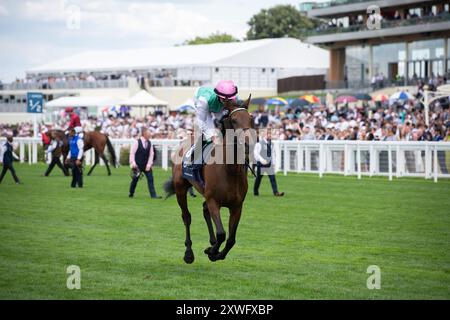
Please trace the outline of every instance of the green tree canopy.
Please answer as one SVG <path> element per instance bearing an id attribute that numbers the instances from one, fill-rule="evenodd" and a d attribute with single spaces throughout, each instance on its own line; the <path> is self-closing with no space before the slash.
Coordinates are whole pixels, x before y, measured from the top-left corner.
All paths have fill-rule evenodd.
<path id="1" fill-rule="evenodd" d="M 306 32 L 316 27 L 317 22 L 303 15 L 292 5 L 278 5 L 268 9 L 263 9 L 252 17 L 248 23 L 250 27 L 247 33 L 247 39 L 251 40 L 267 38 L 273 38 L 290 37 L 302 39 L 305 36 Z"/>
<path id="2" fill-rule="evenodd" d="M 188 45 L 207 44 L 225 42 L 236 42 L 240 41 L 232 36 L 232 35 L 225 33 L 215 32 L 217 33 L 213 33 L 206 37 L 198 37 L 198 36 L 193 39 L 187 40 L 182 44 L 184 45 Z"/>

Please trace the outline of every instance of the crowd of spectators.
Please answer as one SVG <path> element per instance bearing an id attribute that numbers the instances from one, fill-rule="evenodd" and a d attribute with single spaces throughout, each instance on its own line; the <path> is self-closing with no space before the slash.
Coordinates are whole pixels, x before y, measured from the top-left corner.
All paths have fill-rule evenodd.
<path id="1" fill-rule="evenodd" d="M 445 5 L 440 9 L 436 6 L 428 6 L 406 9 L 402 11 L 396 10 L 389 11 L 385 10 L 380 14 L 374 14 L 372 17 L 374 23 L 376 18 L 381 24 L 388 23 L 394 27 L 406 22 L 411 23 L 424 23 L 428 20 L 425 18 L 442 17 L 449 15 L 449 5 Z M 342 32 L 347 30 L 347 28 L 358 29 L 366 28 L 366 16 L 362 15 L 353 15 L 345 17 L 331 19 L 318 25 L 316 29 L 317 32 L 326 31 L 336 32 L 338 31 Z"/>
<path id="2" fill-rule="evenodd" d="M 357 102 L 337 105 L 333 104 L 318 104 L 298 109 L 260 106 L 253 113 L 256 128 L 265 128 L 272 129 L 275 134 L 274 138 L 288 140 L 349 140 L 410 141 L 432 141 L 449 140 L 450 124 L 449 99 L 444 99 L 434 102 L 429 113 L 429 126 L 426 126 L 425 117 L 423 106 L 417 98 L 406 102 L 398 101 L 394 103 Z M 195 116 L 191 114 L 181 114 L 173 111 L 168 115 L 159 112 L 145 117 L 131 117 L 127 114 L 123 115 L 112 115 L 96 118 L 90 117 L 82 121 L 83 128 L 87 131 L 98 130 L 107 134 L 112 138 L 133 138 L 139 135 L 143 127 L 149 128 L 153 139 L 182 139 L 193 131 L 195 124 Z M 33 126 L 29 123 L 21 123 L 14 126 L 0 124 L 0 135 L 12 134 L 18 137 L 33 136 Z M 50 125 L 39 124 L 39 131 L 54 128 L 65 129 L 67 125 L 66 119 L 62 119 L 55 123 Z M 420 95 L 423 88 L 419 87 L 418 95 Z"/>

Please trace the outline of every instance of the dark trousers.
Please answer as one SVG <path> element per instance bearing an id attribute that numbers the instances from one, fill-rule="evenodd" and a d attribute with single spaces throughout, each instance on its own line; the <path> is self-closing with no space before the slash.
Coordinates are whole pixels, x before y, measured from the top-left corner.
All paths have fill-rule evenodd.
<path id="1" fill-rule="evenodd" d="M 65 176 L 67 176 L 69 175 L 68 171 L 62 164 L 60 160 L 60 157 L 52 156 L 52 159 L 50 164 L 44 175 L 48 177 L 56 164 L 63 172 Z"/>
<path id="2" fill-rule="evenodd" d="M 151 197 L 157 197 L 157 195 L 154 186 L 154 181 L 153 176 L 152 169 L 149 171 L 143 171 L 143 173 L 146 177 L 147 179 L 148 189 Z M 134 176 L 132 179 L 130 186 L 129 193 L 132 195 L 134 195 L 135 191 L 139 178 L 139 176 Z"/>
<path id="3" fill-rule="evenodd" d="M 12 164 L 5 164 L 4 162 L 2 171 L 0 175 L 0 183 L 1 183 L 7 171 L 10 170 L 11 173 L 15 182 L 18 183 L 19 183 L 19 180 L 17 176 L 14 168 Z"/>
<path id="4" fill-rule="evenodd" d="M 78 166 L 75 164 L 75 160 L 71 160 L 72 162 L 72 178 L 71 187 L 74 188 L 78 185 L 78 187 L 82 188 L 83 186 L 83 181 L 82 168 Z"/>
<path id="5" fill-rule="evenodd" d="M 259 165 L 257 165 L 256 176 L 254 187 L 254 194 L 257 195 L 259 194 L 259 189 L 261 181 L 263 176 L 261 173 L 261 166 Z M 274 194 L 276 194 L 278 192 L 276 180 L 275 175 L 268 175 L 272 188 Z"/>

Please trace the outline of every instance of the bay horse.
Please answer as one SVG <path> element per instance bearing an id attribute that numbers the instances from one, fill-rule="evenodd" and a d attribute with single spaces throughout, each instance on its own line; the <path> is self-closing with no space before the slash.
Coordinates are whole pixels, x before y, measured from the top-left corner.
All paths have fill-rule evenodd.
<path id="1" fill-rule="evenodd" d="M 188 208 L 187 199 L 188 189 L 192 186 L 204 197 L 203 208 L 203 213 L 209 233 L 211 246 L 203 250 L 211 261 L 223 260 L 234 245 L 236 240 L 236 234 L 242 211 L 242 207 L 246 196 L 248 187 L 246 164 L 239 164 L 235 160 L 230 165 L 225 162 L 219 163 L 205 164 L 202 168 L 202 173 L 204 180 L 204 184 L 182 178 L 182 163 L 174 163 L 172 170 L 172 176 L 164 185 L 167 196 L 175 194 L 181 211 L 186 233 L 184 261 L 189 264 L 194 261 L 194 256 L 190 234 L 191 215 Z M 231 100 L 224 100 L 224 110 L 228 111 L 228 115 L 221 122 L 222 129 L 235 131 L 239 129 L 245 131 L 253 127 L 253 119 L 248 111 L 248 107 L 251 95 L 246 102 L 240 104 Z M 220 216 L 220 210 L 223 206 L 229 209 L 229 235 L 223 250 L 219 251 L 221 244 L 226 240 L 226 234 Z M 227 144 L 225 136 L 223 140 L 223 158 L 226 160 Z M 245 155 L 247 164 L 250 149 L 245 142 Z M 233 139 L 233 143 L 228 144 L 236 148 L 239 139 Z M 214 222 L 216 230 L 215 236 L 212 221 Z"/>
<path id="2" fill-rule="evenodd" d="M 108 174 L 111 175 L 111 171 L 109 166 L 109 162 L 105 155 L 105 147 L 107 147 L 110 154 L 111 164 L 115 167 L 117 167 L 117 161 L 115 151 L 110 141 L 109 137 L 105 134 L 96 131 L 90 132 L 84 132 L 84 152 L 93 148 L 95 152 L 95 158 L 94 165 L 90 169 L 87 175 L 91 175 L 92 172 L 98 163 L 100 158 L 104 161 Z M 50 130 L 44 133 L 50 141 L 54 139 L 58 140 L 63 141 L 62 150 L 62 154 L 64 159 L 66 159 L 69 151 L 69 146 L 68 139 L 63 130 L 58 130 Z M 48 147 L 44 145 L 45 148 Z"/>

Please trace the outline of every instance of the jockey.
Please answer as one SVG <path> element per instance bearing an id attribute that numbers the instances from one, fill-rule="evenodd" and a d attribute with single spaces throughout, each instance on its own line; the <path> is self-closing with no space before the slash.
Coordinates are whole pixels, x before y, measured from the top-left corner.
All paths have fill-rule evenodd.
<path id="1" fill-rule="evenodd" d="M 209 144 L 215 141 L 216 135 L 216 130 L 214 120 L 221 120 L 223 116 L 223 107 L 225 99 L 236 100 L 238 91 L 238 89 L 232 80 L 222 80 L 217 83 L 216 88 L 208 87 L 199 87 L 196 91 L 194 98 L 196 114 L 196 123 L 202 134 L 197 142 L 190 149 L 189 153 L 194 155 L 192 160 L 194 165 L 192 166 L 194 179 L 198 181 L 202 181 L 200 173 L 202 165 L 202 151 L 203 141 Z M 198 146 L 202 146 L 199 149 Z"/>
<path id="2" fill-rule="evenodd" d="M 207 142 L 214 141 L 216 134 L 214 118 L 219 120 L 222 118 L 223 104 L 225 99 L 236 100 L 238 89 L 236 85 L 230 80 L 223 80 L 218 82 L 215 88 L 209 87 L 202 87 L 198 88 L 195 94 L 195 99 L 196 118 L 197 124 Z"/>
<path id="3" fill-rule="evenodd" d="M 74 111 L 73 107 L 67 107 L 65 110 L 66 113 L 70 115 L 70 121 L 67 129 L 66 130 L 66 136 L 70 130 L 72 129 L 76 130 L 74 131 L 79 135 L 81 132 L 81 138 L 83 137 L 82 132 L 81 122 L 79 117 Z"/>

